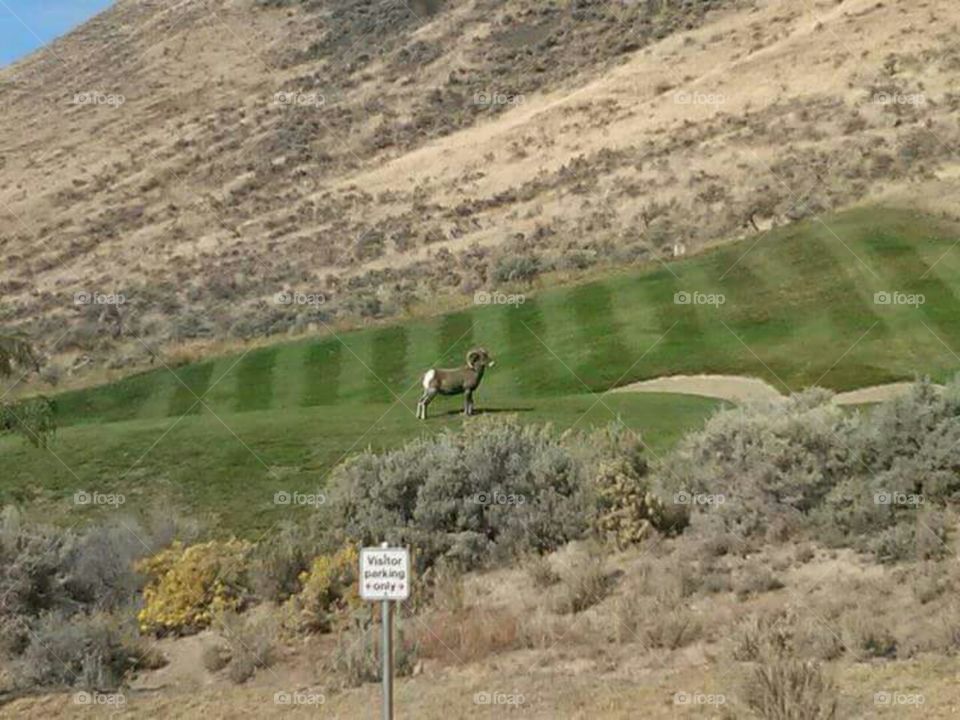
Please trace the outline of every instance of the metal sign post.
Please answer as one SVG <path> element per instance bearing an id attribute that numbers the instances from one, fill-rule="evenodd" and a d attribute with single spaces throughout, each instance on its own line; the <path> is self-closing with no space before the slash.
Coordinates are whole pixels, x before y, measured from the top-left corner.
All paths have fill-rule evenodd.
<path id="1" fill-rule="evenodd" d="M 385 599 L 381 604 L 382 634 L 382 683 L 383 705 L 383 720 L 393 720 L 393 667 L 394 663 L 393 644 L 392 612 L 391 601 Z"/>
<path id="2" fill-rule="evenodd" d="M 410 592 L 410 572 L 409 551 L 405 548 L 392 548 L 385 542 L 378 548 L 362 548 L 360 556 L 360 567 L 359 578 L 361 599 L 381 603 L 382 637 L 381 647 L 382 661 L 383 720 L 393 720 L 393 685 L 394 663 L 393 638 L 393 602 L 408 599 Z"/>

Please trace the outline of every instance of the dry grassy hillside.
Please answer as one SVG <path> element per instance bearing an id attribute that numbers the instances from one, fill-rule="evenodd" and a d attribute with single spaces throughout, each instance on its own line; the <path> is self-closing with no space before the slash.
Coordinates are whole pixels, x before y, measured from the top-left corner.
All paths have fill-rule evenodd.
<path id="1" fill-rule="evenodd" d="M 0 73 L 0 322 L 37 331 L 68 370 L 89 363 L 123 367 L 147 358 L 144 344 L 208 337 L 249 337 L 316 327 L 338 317 L 387 317 L 436 297 L 527 280 L 546 270 L 579 271 L 600 263 L 643 261 L 746 234 L 761 238 L 768 227 L 875 196 L 936 206 L 956 185 L 960 5 L 948 0 L 854 0 L 802 3 L 780 0 L 512 1 L 282 0 L 118 1 L 115 7 L 62 40 Z M 326 302 L 293 307 L 275 301 L 278 291 L 323 295 Z M 123 306 L 76 301 L 76 293 L 125 296 Z"/>

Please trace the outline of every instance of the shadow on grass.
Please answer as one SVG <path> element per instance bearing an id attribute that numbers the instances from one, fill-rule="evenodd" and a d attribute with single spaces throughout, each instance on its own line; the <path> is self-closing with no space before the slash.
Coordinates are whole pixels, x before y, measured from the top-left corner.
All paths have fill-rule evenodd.
<path id="1" fill-rule="evenodd" d="M 515 407 L 511 408 L 475 408 L 474 412 L 474 416 L 493 414 L 528 413 L 536 410 L 532 407 Z M 462 407 L 461 409 L 429 413 L 434 417 L 443 417 L 459 415 L 463 415 Z"/>

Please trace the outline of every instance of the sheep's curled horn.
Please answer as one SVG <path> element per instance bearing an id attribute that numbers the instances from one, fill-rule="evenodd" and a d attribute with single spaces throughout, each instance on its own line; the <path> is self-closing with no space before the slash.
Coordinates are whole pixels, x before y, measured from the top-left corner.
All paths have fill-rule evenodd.
<path id="1" fill-rule="evenodd" d="M 482 356 L 484 354 L 482 350 L 478 349 L 473 349 L 467 352 L 466 359 L 467 365 L 472 368 L 475 368 L 476 364 Z"/>

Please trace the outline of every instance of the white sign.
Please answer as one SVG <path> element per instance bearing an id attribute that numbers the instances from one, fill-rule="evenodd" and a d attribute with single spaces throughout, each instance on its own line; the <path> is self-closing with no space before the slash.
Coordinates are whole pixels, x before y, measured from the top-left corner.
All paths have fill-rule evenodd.
<path id="1" fill-rule="evenodd" d="M 410 572 L 409 551 L 405 548 L 362 548 L 360 558 L 360 597 L 366 601 L 406 600 L 410 594 Z"/>

